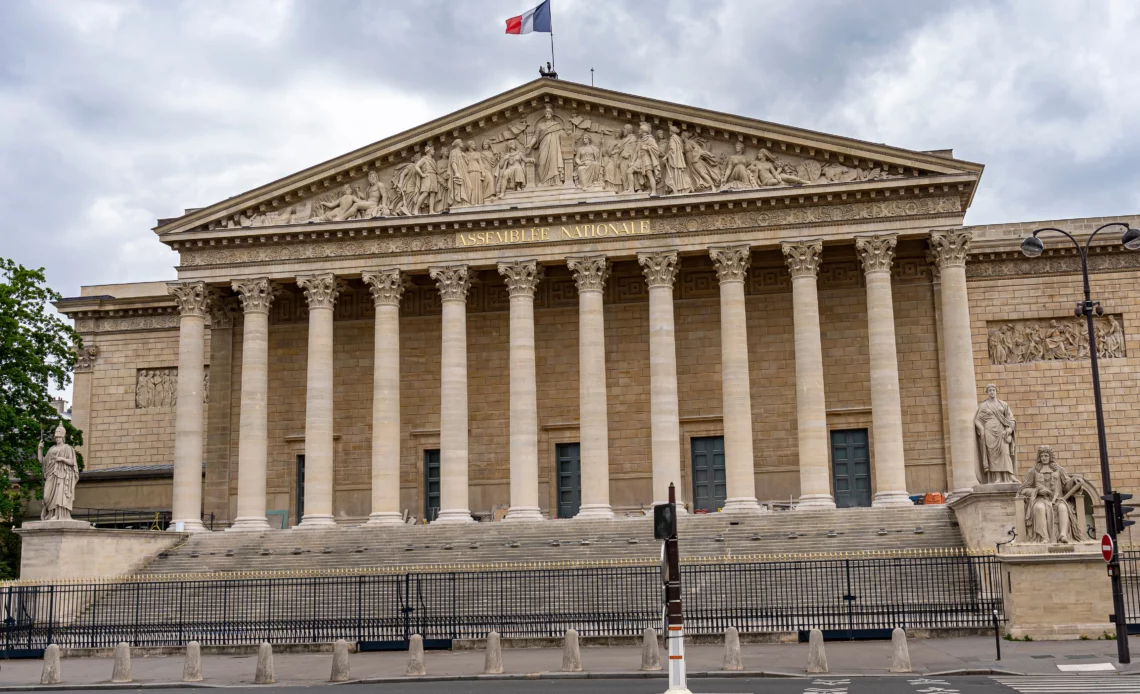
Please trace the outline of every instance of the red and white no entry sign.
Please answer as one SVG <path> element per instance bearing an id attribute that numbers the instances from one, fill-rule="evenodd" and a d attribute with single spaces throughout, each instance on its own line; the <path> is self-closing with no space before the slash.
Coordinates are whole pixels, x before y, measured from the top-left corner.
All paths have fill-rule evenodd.
<path id="1" fill-rule="evenodd" d="M 1113 560 L 1115 553 L 1115 548 L 1113 540 L 1107 533 L 1101 537 L 1101 550 L 1103 558 L 1106 562 L 1110 562 Z"/>

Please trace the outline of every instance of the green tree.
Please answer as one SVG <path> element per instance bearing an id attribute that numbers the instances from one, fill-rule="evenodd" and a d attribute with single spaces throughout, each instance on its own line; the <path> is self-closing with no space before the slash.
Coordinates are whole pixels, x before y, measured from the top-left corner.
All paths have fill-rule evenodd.
<path id="1" fill-rule="evenodd" d="M 43 269 L 30 270 L 6 258 L 0 258 L 0 473 L 9 477 L 7 486 L 0 484 L 0 522 L 9 525 L 19 519 L 28 500 L 42 497 L 43 480 L 36 449 L 41 441 L 50 447 L 53 434 L 61 418 L 51 403 L 50 385 L 54 382 L 60 390 L 71 382 L 71 372 L 75 363 L 75 348 L 82 345 L 78 333 L 48 310 L 48 302 L 60 299 L 59 294 L 47 287 Z M 66 442 L 74 446 L 82 444 L 81 432 L 73 428 L 67 420 L 62 420 L 67 433 Z M 4 558 L 0 556 L 0 573 L 4 572 Z M 0 545 L 8 544 L 0 536 Z"/>

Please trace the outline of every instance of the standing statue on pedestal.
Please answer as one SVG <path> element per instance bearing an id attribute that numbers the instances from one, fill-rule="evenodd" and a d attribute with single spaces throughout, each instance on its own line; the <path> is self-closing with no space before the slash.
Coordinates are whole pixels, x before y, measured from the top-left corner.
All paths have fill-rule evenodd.
<path id="1" fill-rule="evenodd" d="M 44 487 L 41 520 L 50 521 L 67 521 L 71 519 L 75 488 L 79 475 L 76 452 L 73 447 L 65 443 L 66 430 L 61 423 L 54 432 L 55 444 L 44 454 L 42 440 L 39 444 L 37 451 L 37 458 L 41 466 L 45 482 Z"/>
<path id="2" fill-rule="evenodd" d="M 1016 442 L 1015 419 L 1007 402 L 997 399 L 997 387 L 993 383 L 986 386 L 987 399 L 978 406 L 974 422 L 976 432 L 978 461 L 981 468 L 980 480 L 984 483 L 1016 483 Z"/>
<path id="3" fill-rule="evenodd" d="M 1097 493 L 1083 477 L 1068 474 L 1057 463 L 1051 446 L 1039 446 L 1034 468 L 1030 470 L 1018 491 L 1018 495 L 1025 498 L 1025 536 L 1023 543 L 1071 543 L 1083 541 L 1084 528 L 1079 527 L 1075 503 L 1084 503 L 1083 499 L 1073 497 L 1082 490 L 1093 499 Z"/>

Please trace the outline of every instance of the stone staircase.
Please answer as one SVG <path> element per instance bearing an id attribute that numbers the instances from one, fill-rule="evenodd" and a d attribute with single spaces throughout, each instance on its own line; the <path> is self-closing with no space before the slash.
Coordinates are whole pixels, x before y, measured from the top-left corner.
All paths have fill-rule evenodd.
<path id="1" fill-rule="evenodd" d="M 584 564 L 616 560 L 657 560 L 660 550 L 652 535 L 651 518 L 627 518 L 608 521 L 553 520 L 540 523 L 478 523 L 467 525 L 409 525 L 373 528 L 357 526 L 312 530 L 276 530 L 259 533 L 217 532 L 194 535 L 184 544 L 157 556 L 139 574 L 181 574 L 267 572 L 312 572 L 410 566 L 482 566 L 540 562 Z M 823 511 L 784 511 L 745 516 L 718 514 L 681 516 L 679 527 L 683 557 L 744 557 L 760 555 L 791 555 L 962 548 L 964 542 L 952 512 L 944 506 L 919 506 L 901 509 L 846 509 Z"/>

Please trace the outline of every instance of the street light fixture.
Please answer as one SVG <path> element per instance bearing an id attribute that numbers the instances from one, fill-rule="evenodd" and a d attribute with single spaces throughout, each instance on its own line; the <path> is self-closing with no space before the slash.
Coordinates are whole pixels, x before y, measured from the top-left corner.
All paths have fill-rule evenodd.
<path id="1" fill-rule="evenodd" d="M 1094 315 L 1103 315 L 1103 309 L 1099 303 L 1091 300 L 1088 266 L 1088 252 L 1093 240 L 1100 231 L 1113 226 L 1125 227 L 1120 241 L 1127 250 L 1140 250 L 1140 231 L 1122 222 L 1111 222 L 1098 227 L 1088 238 L 1083 246 L 1069 233 L 1061 229 L 1049 227 L 1036 230 L 1021 243 L 1021 253 L 1031 259 L 1040 256 L 1046 248 L 1038 234 L 1044 231 L 1057 232 L 1067 237 L 1079 251 L 1083 279 L 1084 301 L 1077 305 L 1076 316 L 1086 316 L 1088 334 L 1100 463 L 1105 505 L 1106 529 L 1113 541 L 1114 547 L 1118 547 L 1117 538 L 1118 531 L 1124 529 L 1117 524 L 1123 518 L 1118 497 L 1112 490 L 1100 384 L 1096 337 L 1094 327 Z M 1108 568 L 1111 577 L 1119 663 L 1130 663 L 1127 624 L 1118 557 L 1114 556 Z"/>

